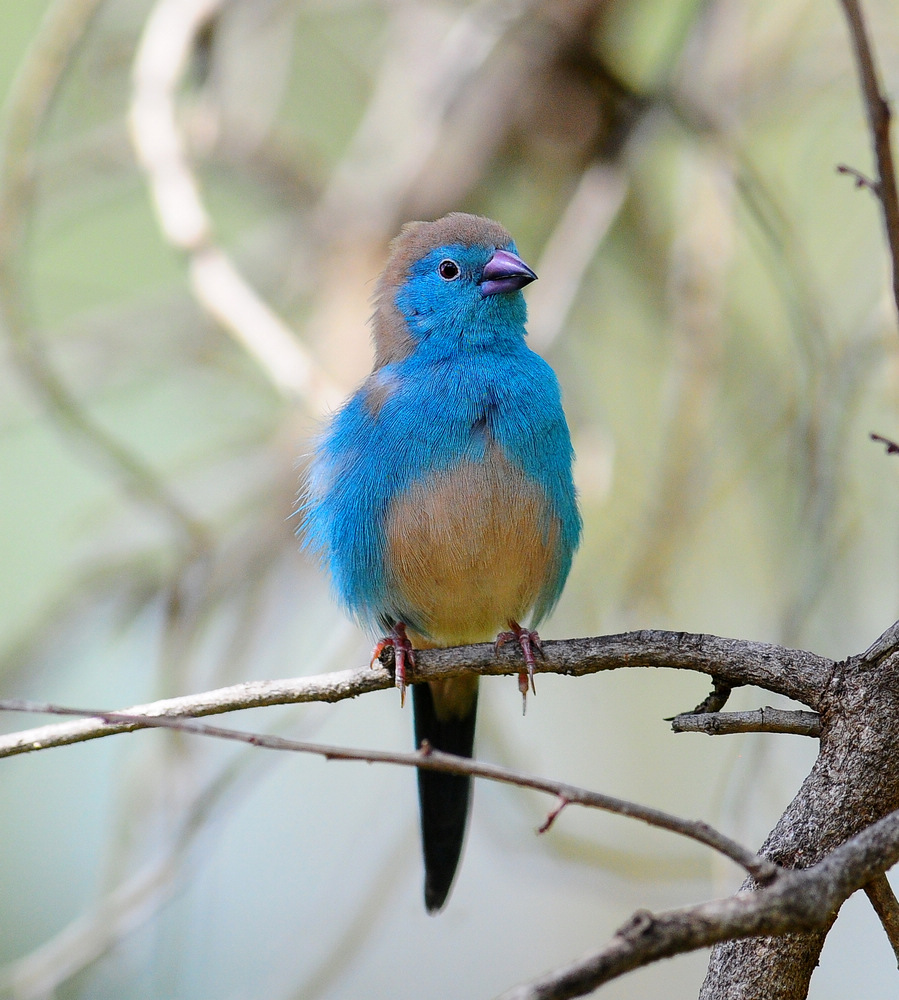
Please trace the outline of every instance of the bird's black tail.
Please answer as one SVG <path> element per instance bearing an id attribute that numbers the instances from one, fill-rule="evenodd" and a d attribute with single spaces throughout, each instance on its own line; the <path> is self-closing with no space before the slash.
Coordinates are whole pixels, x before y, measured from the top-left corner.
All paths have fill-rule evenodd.
<path id="1" fill-rule="evenodd" d="M 433 914 L 442 908 L 449 894 L 462 851 L 471 794 L 471 781 L 469 777 L 419 769 L 418 774 L 422 844 L 425 872 L 424 898 L 427 910 Z M 444 706 L 440 683 L 433 685 L 423 683 L 412 686 L 416 747 L 426 739 L 434 749 L 467 757 L 473 756 L 477 700 L 477 685 L 465 691 L 461 705 Z"/>

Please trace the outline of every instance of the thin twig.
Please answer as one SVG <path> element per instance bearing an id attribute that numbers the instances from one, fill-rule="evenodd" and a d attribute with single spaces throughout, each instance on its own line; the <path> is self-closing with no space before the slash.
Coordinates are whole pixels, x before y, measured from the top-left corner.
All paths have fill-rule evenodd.
<path id="1" fill-rule="evenodd" d="M 250 708 L 311 702 L 333 702 L 393 686 L 393 676 L 385 669 L 360 669 L 286 680 L 247 682 L 194 695 L 165 699 L 125 709 L 121 714 L 137 721 L 127 723 L 109 723 L 93 718 L 87 718 L 76 722 L 43 726 L 0 737 L 0 758 L 52 748 L 132 731 L 152 724 L 152 717 L 163 716 L 170 718 L 207 716 Z M 10 711 L 20 711 L 22 702 L 12 701 L 1 702 Z"/>
<path id="2" fill-rule="evenodd" d="M 884 928 L 899 965 L 899 904 L 885 873 L 881 873 L 865 885 L 864 889 Z"/>
<path id="3" fill-rule="evenodd" d="M 886 449 L 886 454 L 894 454 L 899 453 L 899 444 L 888 438 L 876 433 L 872 432 L 869 435 L 871 440 L 884 445 Z"/>
<path id="4" fill-rule="evenodd" d="M 569 804 L 569 800 L 565 798 L 559 798 L 555 806 L 548 814 L 545 820 L 537 829 L 537 834 L 543 834 L 549 831 L 555 821 Z"/>
<path id="5" fill-rule="evenodd" d="M 892 265 L 892 282 L 894 301 L 899 313 L 899 194 L 897 190 L 894 162 L 890 138 L 890 126 L 891 114 L 889 104 L 880 88 L 877 71 L 862 12 L 858 0 L 840 0 L 848 21 L 859 72 L 876 161 L 878 177 L 873 189 L 881 203 Z M 862 175 L 854 172 L 857 178 Z"/>
<path id="6" fill-rule="evenodd" d="M 434 750 L 429 747 L 410 753 L 340 747 L 214 726 L 191 719 L 160 716 L 151 718 L 101 710 L 74 708 L 49 703 L 0 700 L 0 710 L 99 718 L 109 723 L 139 728 L 165 728 L 198 735 L 239 742 L 266 749 L 314 754 L 329 760 L 360 761 L 370 763 L 384 763 L 481 778 L 553 794 L 564 804 L 577 804 L 637 819 L 651 826 L 668 830 L 708 846 L 729 858 L 762 883 L 770 883 L 782 870 L 772 862 L 759 856 L 702 821 L 686 820 L 656 809 L 554 780 L 540 778 L 504 767 Z"/>
<path id="7" fill-rule="evenodd" d="M 868 189 L 879 199 L 880 195 L 878 183 L 857 169 L 845 164 L 838 164 L 836 169 L 838 173 L 852 177 L 855 182 L 855 187 L 859 189 Z"/>
<path id="8" fill-rule="evenodd" d="M 710 736 L 750 732 L 800 735 L 819 738 L 821 734 L 821 720 L 817 712 L 779 710 L 769 707 L 763 707 L 754 711 L 700 714 L 694 713 L 685 713 L 670 719 L 672 730 L 677 733 L 690 732 L 704 733 Z"/>

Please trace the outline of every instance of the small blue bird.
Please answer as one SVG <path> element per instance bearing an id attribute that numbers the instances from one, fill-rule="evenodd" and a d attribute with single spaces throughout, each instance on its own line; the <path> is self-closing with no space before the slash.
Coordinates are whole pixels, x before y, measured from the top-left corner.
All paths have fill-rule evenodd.
<path id="1" fill-rule="evenodd" d="M 518 678 L 523 696 L 533 684 L 534 651 L 540 637 L 520 624 L 530 614 L 532 628 L 550 612 L 560 595 L 582 530 L 572 478 L 572 447 L 553 369 L 525 345 L 526 306 L 520 289 L 537 277 L 519 257 L 510 235 L 499 223 L 455 212 L 436 221 L 408 223 L 392 243 L 389 260 L 377 286 L 373 330 L 375 357 L 373 371 L 333 419 L 318 441 L 303 509 L 306 543 L 322 553 L 339 601 L 367 628 L 387 633 L 374 652 L 394 646 L 397 685 L 404 693 L 407 666 L 414 666 L 413 649 L 452 646 L 488 640 L 519 641 L 528 670 Z M 471 783 L 468 777 L 418 770 L 426 907 L 432 913 L 443 907 L 455 876 L 465 835 Z M 416 744 L 472 757 L 477 699 L 477 676 L 413 686 Z"/>

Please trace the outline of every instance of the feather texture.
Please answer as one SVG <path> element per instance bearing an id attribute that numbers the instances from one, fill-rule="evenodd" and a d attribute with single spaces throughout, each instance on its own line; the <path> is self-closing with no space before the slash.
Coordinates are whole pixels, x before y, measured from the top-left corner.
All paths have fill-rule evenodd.
<path id="1" fill-rule="evenodd" d="M 404 623 L 415 645 L 454 645 L 494 638 L 497 631 L 530 615 L 532 626 L 544 618 L 556 603 L 568 574 L 581 527 L 571 475 L 572 451 L 557 381 L 551 368 L 525 345 L 526 307 L 519 288 L 535 276 L 520 260 L 508 231 L 492 221 L 457 213 L 432 223 L 410 223 L 396 239 L 377 290 L 373 327 L 376 360 L 371 374 L 333 419 L 319 439 L 303 507 L 303 526 L 308 544 L 322 553 L 340 603 L 369 630 Z M 470 783 L 446 783 L 420 771 L 426 870 L 437 872 L 426 892 L 428 909 L 440 909 L 449 890 L 461 848 Z M 468 682 L 432 686 L 428 698 L 416 694 L 417 737 L 472 750 L 477 687 Z M 446 828 L 439 823 L 441 796 L 454 819 Z"/>

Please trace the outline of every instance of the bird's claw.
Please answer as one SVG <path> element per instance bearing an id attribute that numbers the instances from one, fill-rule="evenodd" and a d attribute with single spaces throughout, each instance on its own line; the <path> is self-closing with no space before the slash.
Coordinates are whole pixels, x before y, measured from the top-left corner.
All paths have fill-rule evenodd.
<path id="1" fill-rule="evenodd" d="M 526 711 L 526 701 L 528 690 L 536 694 L 534 675 L 536 664 L 534 653 L 535 649 L 542 657 L 542 643 L 537 632 L 524 628 L 514 621 L 509 621 L 510 630 L 499 634 L 494 645 L 497 651 L 506 643 L 514 640 L 519 644 L 525 661 L 526 669 L 518 674 L 518 684 L 523 700 L 523 715 Z"/>
<path id="2" fill-rule="evenodd" d="M 415 663 L 414 651 L 411 643 L 406 633 L 406 628 L 403 622 L 397 622 L 389 634 L 380 640 L 374 648 L 370 663 L 371 668 L 380 658 L 381 654 L 385 648 L 392 647 L 394 651 L 394 665 L 395 685 L 399 689 L 401 698 L 401 707 L 404 707 L 407 676 L 407 665 L 414 669 Z"/>

